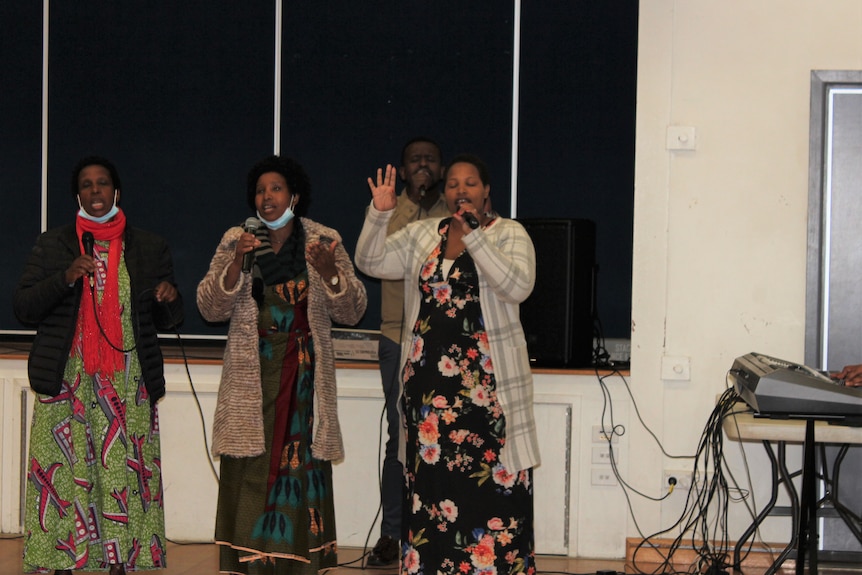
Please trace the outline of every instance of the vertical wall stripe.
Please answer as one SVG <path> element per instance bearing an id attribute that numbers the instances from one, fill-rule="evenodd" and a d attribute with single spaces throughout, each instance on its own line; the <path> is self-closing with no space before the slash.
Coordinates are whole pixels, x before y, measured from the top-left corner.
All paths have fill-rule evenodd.
<path id="1" fill-rule="evenodd" d="M 49 43 L 49 0 L 43 0 L 43 33 L 42 44 L 43 48 L 42 61 L 42 93 L 41 128 L 41 231 L 47 231 L 47 195 L 48 139 L 48 65 Z"/>
<path id="2" fill-rule="evenodd" d="M 511 218 L 517 218 L 517 192 L 519 130 L 519 81 L 520 59 L 520 32 L 521 10 L 521 0 L 514 0 L 513 55 L 512 105 L 512 139 L 511 170 Z"/>
<path id="3" fill-rule="evenodd" d="M 282 29 L 283 7 L 283 0 L 275 0 L 275 40 L 274 44 L 275 48 L 274 60 L 275 64 L 274 75 L 274 114 L 273 137 L 273 152 L 276 156 L 280 154 L 281 103 L 282 55 Z"/>

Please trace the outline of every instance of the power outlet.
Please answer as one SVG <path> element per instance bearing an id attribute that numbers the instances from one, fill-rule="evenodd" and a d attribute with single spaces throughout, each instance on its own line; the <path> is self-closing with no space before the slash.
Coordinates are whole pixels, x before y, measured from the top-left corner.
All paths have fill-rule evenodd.
<path id="1" fill-rule="evenodd" d="M 610 467 L 606 468 L 595 468 L 591 470 L 591 485 L 596 486 L 614 486 L 618 484 L 616 477 Z"/>
<path id="2" fill-rule="evenodd" d="M 594 425 L 592 428 L 592 443 L 608 443 L 608 435 L 610 435 L 611 443 L 616 444 L 619 440 L 619 436 L 610 432 L 611 430 L 600 425 Z"/>
<path id="3" fill-rule="evenodd" d="M 596 464 L 604 464 L 611 465 L 611 451 L 608 446 L 597 445 L 592 447 L 592 452 L 591 463 Z M 615 464 L 619 464 L 619 455 L 615 450 L 613 453 L 613 461 Z"/>
<path id="4" fill-rule="evenodd" d="M 676 482 L 674 488 L 676 490 L 691 490 L 692 474 L 692 470 L 672 470 L 668 469 L 663 471 L 662 484 L 662 489 L 666 490 L 669 488 L 672 477 Z"/>

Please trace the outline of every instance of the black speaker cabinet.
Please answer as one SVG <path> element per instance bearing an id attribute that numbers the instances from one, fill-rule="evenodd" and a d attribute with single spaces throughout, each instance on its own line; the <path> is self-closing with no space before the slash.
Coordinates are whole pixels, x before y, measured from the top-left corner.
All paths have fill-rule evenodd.
<path id="1" fill-rule="evenodd" d="M 520 306 L 520 317 L 526 336 L 531 365 L 535 367 L 560 367 L 573 368 L 590 367 L 593 362 L 593 324 L 595 273 L 595 225 L 593 221 L 582 219 L 519 219 L 533 241 L 536 252 L 536 279 L 534 291 Z"/>

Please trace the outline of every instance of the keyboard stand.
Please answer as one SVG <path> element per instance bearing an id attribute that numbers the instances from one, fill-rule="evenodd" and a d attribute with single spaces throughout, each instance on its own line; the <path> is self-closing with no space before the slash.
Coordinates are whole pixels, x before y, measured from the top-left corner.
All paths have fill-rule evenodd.
<path id="1" fill-rule="evenodd" d="M 730 413 L 723 421 L 723 428 L 729 439 L 744 441 L 762 441 L 770 461 L 772 476 L 772 487 L 770 500 L 738 540 L 734 550 L 734 569 L 740 569 L 742 552 L 747 542 L 767 516 L 780 509 L 776 507 L 779 487 L 783 486 L 789 497 L 792 525 L 790 541 L 763 575 L 774 575 L 792 553 L 796 551 L 795 574 L 805 574 L 805 564 L 807 559 L 810 575 L 816 575 L 818 567 L 818 510 L 827 500 L 861 542 L 862 538 L 859 527 L 859 518 L 838 501 L 837 484 L 842 456 L 836 459 L 832 467 L 832 478 L 823 457 L 823 479 L 827 484 L 827 495 L 822 501 L 818 500 L 816 489 L 818 477 L 816 455 L 816 445 L 825 453 L 824 444 L 840 444 L 845 451 L 848 444 L 862 444 L 862 428 L 828 424 L 815 418 L 772 418 L 756 416 L 748 411 Z M 786 456 L 786 443 L 803 443 L 803 462 L 800 470 L 792 473 L 787 469 Z M 801 474 L 801 497 L 792 481 Z M 772 444 L 776 444 L 777 457 Z"/>

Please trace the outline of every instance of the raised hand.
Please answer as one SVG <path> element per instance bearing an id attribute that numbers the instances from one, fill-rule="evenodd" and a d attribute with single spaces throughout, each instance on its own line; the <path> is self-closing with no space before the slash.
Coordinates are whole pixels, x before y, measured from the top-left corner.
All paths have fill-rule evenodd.
<path id="1" fill-rule="evenodd" d="M 380 211 L 388 211 L 395 208 L 397 200 L 395 191 L 396 169 L 391 164 L 387 164 L 385 171 L 382 168 L 378 168 L 376 176 L 376 186 L 374 180 L 370 177 L 367 179 L 369 187 L 372 193 L 374 208 Z"/>
<path id="2" fill-rule="evenodd" d="M 328 279 L 337 274 L 335 251 L 337 244 L 337 240 L 321 237 L 320 241 L 308 244 L 306 248 L 306 261 L 319 272 L 321 276 Z"/>
<path id="3" fill-rule="evenodd" d="M 338 244 L 336 240 L 324 237 L 321 237 L 318 242 L 309 243 L 306 248 L 306 261 L 310 265 L 319 273 L 325 284 L 333 292 L 337 293 L 341 291 L 341 287 L 337 279 L 334 285 L 330 281 L 338 276 L 335 251 Z"/>

